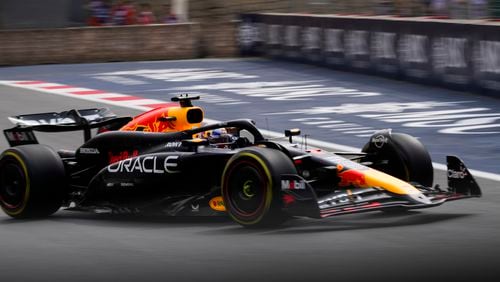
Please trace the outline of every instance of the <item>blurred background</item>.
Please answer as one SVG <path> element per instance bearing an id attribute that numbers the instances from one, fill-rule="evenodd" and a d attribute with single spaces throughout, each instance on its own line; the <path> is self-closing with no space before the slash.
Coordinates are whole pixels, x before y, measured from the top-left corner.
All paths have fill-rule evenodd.
<path id="1" fill-rule="evenodd" d="M 156 0 L 122 1 L 103 0 L 99 1 L 77 0 L 1 0 L 0 5 L 0 29 L 47 28 L 72 27 L 90 25 L 120 25 L 144 23 L 148 24 L 208 20 L 221 20 L 236 19 L 238 14 L 248 12 L 275 12 L 313 14 L 354 15 L 404 17 L 424 17 L 440 19 L 468 19 L 472 20 L 485 19 L 496 20 L 500 19 L 500 0 L 350 0 L 242 0 L 232 1 L 210 0 Z M 122 20 L 121 17 L 133 17 L 134 19 Z M 138 19 L 141 15 L 145 20 Z"/>

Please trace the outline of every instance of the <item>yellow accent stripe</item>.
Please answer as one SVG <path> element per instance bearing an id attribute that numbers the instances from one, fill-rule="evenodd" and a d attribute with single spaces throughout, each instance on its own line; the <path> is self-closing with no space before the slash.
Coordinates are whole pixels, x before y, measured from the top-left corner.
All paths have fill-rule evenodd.
<path id="1" fill-rule="evenodd" d="M 20 164 L 24 172 L 26 181 L 26 189 L 22 205 L 21 206 L 17 211 L 12 212 L 5 209 L 4 210 L 7 214 L 13 216 L 18 215 L 23 212 L 27 204 L 28 198 L 29 200 L 30 188 L 30 181 L 26 165 L 25 164 L 21 157 L 17 154 L 11 151 L 9 151 L 4 153 L 4 155 L 14 157 Z"/>
<path id="2" fill-rule="evenodd" d="M 363 172 L 365 176 L 367 186 L 371 187 L 375 186 L 384 188 L 384 189 L 396 194 L 405 195 L 416 195 L 422 193 L 412 185 L 404 181 L 392 176 L 382 172 L 372 169 Z"/>

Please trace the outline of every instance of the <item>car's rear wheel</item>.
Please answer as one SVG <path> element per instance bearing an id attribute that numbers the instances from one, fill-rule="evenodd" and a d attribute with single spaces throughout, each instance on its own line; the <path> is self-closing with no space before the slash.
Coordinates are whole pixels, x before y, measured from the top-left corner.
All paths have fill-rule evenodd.
<path id="1" fill-rule="evenodd" d="M 266 227 L 278 225 L 285 221 L 286 217 L 282 210 L 283 203 L 281 198 L 280 177 L 283 174 L 296 174 L 297 172 L 292 162 L 285 154 L 280 151 L 272 149 L 255 147 L 244 150 L 234 155 L 228 162 L 225 168 L 222 179 L 222 193 L 225 206 L 230 217 L 238 223 L 246 227 Z"/>
<path id="2" fill-rule="evenodd" d="M 25 145 L 8 149 L 1 154 L 0 159 L 0 205 L 5 213 L 10 216 L 16 218 L 24 218 L 43 217 L 51 215 L 61 207 L 66 187 L 66 177 L 63 162 L 54 150 L 47 146 L 41 145 Z"/>

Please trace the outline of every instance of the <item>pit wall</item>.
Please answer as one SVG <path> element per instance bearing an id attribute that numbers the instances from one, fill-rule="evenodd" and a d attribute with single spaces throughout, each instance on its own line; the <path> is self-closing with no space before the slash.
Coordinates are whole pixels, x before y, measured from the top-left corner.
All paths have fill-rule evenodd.
<path id="1" fill-rule="evenodd" d="M 237 53 L 235 34 L 237 24 L 233 22 L 219 24 L 217 28 L 209 29 L 211 40 L 202 40 L 200 23 L 189 23 L 125 26 L 68 28 L 52 29 L 11 30 L 0 31 L 0 66 L 11 65 L 25 65 L 55 63 L 71 63 L 146 60 L 191 59 L 203 56 L 234 57 Z"/>
<path id="2" fill-rule="evenodd" d="M 500 95 L 500 24 L 480 21 L 449 21 L 411 18 L 365 17 L 283 14 L 243 14 L 239 29 L 240 49 L 242 55 L 261 56 L 324 66 L 347 71 L 357 72 L 441 86 L 454 89 Z"/>

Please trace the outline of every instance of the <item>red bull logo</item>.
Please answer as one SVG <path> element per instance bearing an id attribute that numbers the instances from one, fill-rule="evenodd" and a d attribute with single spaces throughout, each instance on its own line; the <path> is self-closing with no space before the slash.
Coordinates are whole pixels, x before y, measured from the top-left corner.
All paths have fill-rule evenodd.
<path id="1" fill-rule="evenodd" d="M 339 186 L 343 187 L 348 186 L 366 186 L 367 184 L 365 177 L 365 175 L 361 172 L 356 170 L 350 169 L 339 173 L 338 175 L 341 179 L 340 183 L 339 181 Z"/>
<path id="2" fill-rule="evenodd" d="M 176 128 L 173 120 L 166 120 L 167 117 L 171 117 L 174 115 L 171 113 L 177 107 L 177 103 L 166 103 L 160 107 L 141 114 L 137 116 L 131 121 L 120 129 L 122 131 L 133 131 L 156 132 L 167 132 L 181 130 L 184 128 Z"/>
<path id="3" fill-rule="evenodd" d="M 139 155 L 139 151 L 137 150 L 133 150 L 132 152 L 126 151 L 119 152 L 116 154 L 111 153 L 113 152 L 108 152 L 108 158 L 109 164 L 110 164 L 124 160 L 130 158 L 135 157 Z"/>

